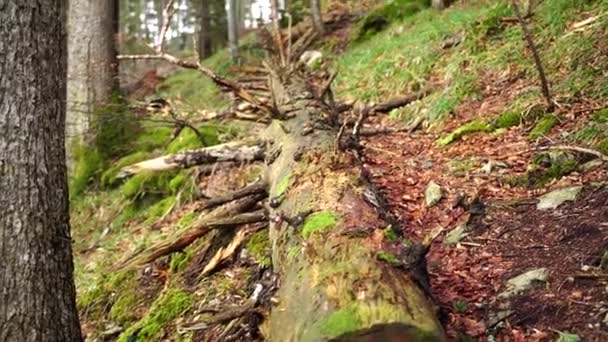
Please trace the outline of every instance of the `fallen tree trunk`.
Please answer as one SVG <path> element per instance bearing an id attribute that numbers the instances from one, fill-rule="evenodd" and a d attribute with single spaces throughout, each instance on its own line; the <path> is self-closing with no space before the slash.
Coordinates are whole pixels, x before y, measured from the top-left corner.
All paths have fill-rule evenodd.
<path id="1" fill-rule="evenodd" d="M 233 153 L 209 154 L 214 148 L 199 150 L 195 158 L 191 152 L 154 159 L 123 169 L 128 173 L 186 167 L 206 162 L 267 159 L 267 178 L 270 199 L 268 205 L 273 268 L 281 276 L 280 289 L 276 295 L 278 302 L 271 312 L 267 325 L 268 339 L 274 341 L 354 341 L 367 340 L 442 341 L 446 339 L 429 299 L 424 254 L 426 250 L 418 245 L 406 247 L 404 243 L 392 243 L 392 248 L 399 251 L 390 257 L 391 264 L 378 260 L 387 254 L 380 253 L 383 242 L 372 236 L 394 223 L 377 192 L 367 178 L 360 159 L 361 151 L 358 140 L 367 116 L 376 112 L 386 112 L 429 94 L 427 90 L 361 111 L 348 144 L 336 144 L 337 123 L 342 122 L 342 134 L 348 120 L 338 118 L 341 108 L 323 102 L 327 83 L 317 90 L 308 79 L 309 73 L 297 64 L 275 68 L 270 59 L 265 65 L 268 70 L 256 69 L 256 74 L 268 71 L 268 88 L 272 96 L 272 108 L 264 108 L 273 120 L 256 144 L 235 143 L 217 146 L 217 152 L 231 145 Z M 149 255 L 156 257 L 180 248 L 206 233 L 211 227 L 209 222 L 205 224 L 139 258 L 138 262 L 150 260 Z M 313 33 L 303 36 L 292 45 L 289 61 L 296 60 L 300 53 L 314 38 Z M 261 100 L 237 95 L 243 88 L 229 83 L 238 97 L 260 108 Z M 356 150 L 353 154 L 342 153 L 335 145 Z M 273 143 L 272 151 L 265 152 L 269 141 Z M 216 75 L 203 69 L 206 75 Z M 256 212 L 258 219 L 263 213 Z"/>
<path id="2" fill-rule="evenodd" d="M 401 341 L 444 341 L 443 331 L 425 294 L 416 280 L 418 275 L 396 269 L 377 260 L 378 245 L 365 237 L 348 238 L 349 231 L 362 231 L 370 236 L 377 229 L 385 229 L 389 223 L 382 221 L 379 210 L 361 195 L 369 192 L 353 165 L 352 157 L 336 151 L 334 143 L 336 132 L 317 129 L 308 134 L 309 127 L 317 127 L 324 116 L 322 106 L 307 89 L 303 75 L 291 74 L 286 85 L 276 79 L 271 82 L 275 98 L 287 100 L 277 102 L 297 109 L 289 120 L 272 122 L 263 136 L 282 147 L 281 153 L 268 168 L 268 178 L 271 185 L 270 195 L 275 204 L 271 212 L 270 234 L 273 245 L 273 265 L 282 277 L 277 307 L 272 310 L 270 318 L 270 339 L 274 341 L 317 341 L 350 336 L 374 327 L 380 330 L 391 329 Z"/>

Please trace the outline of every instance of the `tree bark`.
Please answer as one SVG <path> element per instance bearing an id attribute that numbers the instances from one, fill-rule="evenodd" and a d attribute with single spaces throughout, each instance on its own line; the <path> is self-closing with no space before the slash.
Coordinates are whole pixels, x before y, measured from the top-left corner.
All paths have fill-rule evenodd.
<path id="1" fill-rule="evenodd" d="M 310 9 L 313 22 L 313 23 L 318 34 L 324 34 L 325 30 L 321 12 L 321 4 L 320 0 L 310 0 Z"/>
<path id="2" fill-rule="evenodd" d="M 117 16 L 118 10 L 116 1 L 75 0 L 70 2 L 68 20 L 68 94 L 67 98 L 68 106 L 66 125 L 66 129 L 68 148 L 73 142 L 86 140 L 95 133 L 91 131 L 91 126 L 95 109 L 109 101 L 113 92 L 118 86 L 118 79 L 117 75 L 118 67 L 117 54 L 115 41 L 118 23 Z"/>
<path id="3" fill-rule="evenodd" d="M 211 27 L 210 18 L 210 7 L 209 0 L 199 0 L 199 8 L 198 12 L 199 22 L 199 33 L 198 50 L 200 58 L 206 58 L 210 56 L 212 52 L 211 38 L 210 31 Z"/>
<path id="4" fill-rule="evenodd" d="M 228 11 L 227 15 L 228 27 L 228 42 L 230 54 L 232 59 L 234 63 L 237 63 L 239 59 L 238 36 L 237 10 L 237 0 L 228 0 Z"/>
<path id="5" fill-rule="evenodd" d="M 445 9 L 447 6 L 447 1 L 445 0 L 432 0 L 432 7 L 436 9 L 441 10 Z"/>
<path id="6" fill-rule="evenodd" d="M 76 308 L 71 241 L 68 208 L 64 137 L 66 86 L 66 31 L 65 26 L 67 0 L 40 0 L 33 3 L 14 0 L 2 1 L 0 15 L 0 87 L 0 188 L 0 341 L 82 341 Z"/>

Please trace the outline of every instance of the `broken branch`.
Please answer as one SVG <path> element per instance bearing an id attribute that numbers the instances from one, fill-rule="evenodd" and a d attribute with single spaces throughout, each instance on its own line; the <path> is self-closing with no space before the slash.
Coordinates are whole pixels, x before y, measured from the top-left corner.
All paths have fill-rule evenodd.
<path id="1" fill-rule="evenodd" d="M 120 173 L 120 177 L 125 177 L 147 171 L 162 171 L 183 168 L 189 168 L 196 165 L 209 164 L 219 162 L 235 161 L 240 162 L 249 162 L 264 159 L 267 143 L 262 140 L 251 140 L 234 142 L 207 147 L 195 150 L 185 151 L 148 160 L 131 165 L 123 168 Z"/>

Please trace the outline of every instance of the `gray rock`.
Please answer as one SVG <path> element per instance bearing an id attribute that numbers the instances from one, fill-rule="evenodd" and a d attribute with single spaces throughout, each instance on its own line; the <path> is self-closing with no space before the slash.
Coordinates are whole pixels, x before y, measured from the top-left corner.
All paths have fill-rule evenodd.
<path id="1" fill-rule="evenodd" d="M 435 205 L 441 200 L 443 196 L 443 192 L 441 188 L 438 184 L 433 181 L 430 181 L 425 191 L 425 202 L 427 207 L 431 207 Z"/>
<path id="2" fill-rule="evenodd" d="M 539 268 L 528 271 L 513 278 L 507 281 L 507 286 L 506 290 L 499 294 L 497 298 L 508 298 L 523 292 L 533 287 L 540 282 L 545 282 L 548 276 L 548 272 L 546 268 Z"/>
<path id="3" fill-rule="evenodd" d="M 537 209 L 541 210 L 554 209 L 562 204 L 567 201 L 574 201 L 582 189 L 582 186 L 574 186 L 572 187 L 564 188 L 552 191 L 540 197 L 537 205 Z"/>
<path id="4" fill-rule="evenodd" d="M 468 235 L 467 232 L 467 225 L 465 224 L 461 224 L 450 231 L 446 236 L 444 240 L 445 244 L 455 244 L 459 242 L 465 237 Z"/>

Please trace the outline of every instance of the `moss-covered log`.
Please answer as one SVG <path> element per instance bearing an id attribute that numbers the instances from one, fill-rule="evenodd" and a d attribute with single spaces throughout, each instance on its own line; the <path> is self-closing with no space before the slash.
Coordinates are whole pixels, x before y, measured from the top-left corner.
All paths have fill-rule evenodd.
<path id="1" fill-rule="evenodd" d="M 324 125 L 323 106 L 308 89 L 303 76 L 293 72 L 285 85 L 276 79 L 271 83 L 279 111 L 284 112 L 281 107 L 290 108 L 292 117 L 287 121 L 274 121 L 266 130 L 264 138 L 273 139 L 282 152 L 268 167 L 272 211 L 270 232 L 273 245 L 273 264 L 281 276 L 281 286 L 278 295 L 278 305 L 273 308 L 269 322 L 270 341 L 290 341 L 355 340 L 359 333 L 368 335 L 370 329 L 381 335 L 387 333 L 401 341 L 444 341 L 443 331 L 425 294 L 412 275 L 382 262 L 377 259 L 378 246 L 369 239 L 361 236 L 361 232 L 371 234 L 377 229 L 384 229 L 389 225 L 380 218 L 379 209 L 366 200 L 364 194 L 369 190 L 360 178 L 358 169 L 348 155 L 337 152 L 335 146 L 336 132 Z M 326 127 L 311 131 L 309 127 Z"/>

